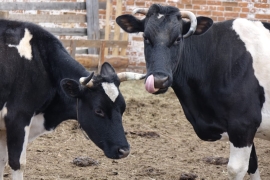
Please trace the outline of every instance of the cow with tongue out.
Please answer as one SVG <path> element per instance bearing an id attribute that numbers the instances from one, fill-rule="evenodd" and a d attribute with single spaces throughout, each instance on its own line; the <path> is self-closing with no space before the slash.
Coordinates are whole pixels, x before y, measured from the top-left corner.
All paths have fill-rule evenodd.
<path id="1" fill-rule="evenodd" d="M 132 15 L 127 14 L 118 17 L 116 21 L 122 29 L 129 33 L 143 32 L 144 42 L 144 49 L 147 71 L 145 87 L 149 93 L 158 94 L 166 92 L 168 88 L 172 87 L 180 102 L 187 119 L 192 125 L 199 138 L 206 141 L 230 140 L 230 156 L 228 166 L 229 179 L 238 180 L 243 179 L 247 171 L 250 175 L 251 180 L 259 180 L 260 176 L 255 148 L 253 141 L 255 137 L 270 140 L 270 55 L 269 49 L 270 45 L 270 24 L 258 21 L 252 21 L 245 19 L 238 19 L 215 23 L 209 17 L 196 17 L 193 13 L 186 11 L 181 11 L 177 8 L 170 6 L 164 6 L 153 4 L 149 9 L 141 8 L 134 10 L 133 14 L 140 13 L 145 15 L 145 19 L 139 19 Z"/>

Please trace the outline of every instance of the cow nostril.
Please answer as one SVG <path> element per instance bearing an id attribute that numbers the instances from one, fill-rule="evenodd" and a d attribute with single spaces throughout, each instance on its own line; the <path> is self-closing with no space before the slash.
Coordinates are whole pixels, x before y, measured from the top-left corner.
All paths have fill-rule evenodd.
<path id="1" fill-rule="evenodd" d="M 154 87 L 157 88 L 166 88 L 168 84 L 169 77 L 168 76 L 164 77 L 160 78 L 162 77 L 156 77 L 155 75 L 154 80 Z"/>
<path id="2" fill-rule="evenodd" d="M 118 149 L 119 155 L 120 158 L 124 158 L 128 156 L 130 152 L 130 150 L 128 149 L 122 149 L 120 148 Z"/>

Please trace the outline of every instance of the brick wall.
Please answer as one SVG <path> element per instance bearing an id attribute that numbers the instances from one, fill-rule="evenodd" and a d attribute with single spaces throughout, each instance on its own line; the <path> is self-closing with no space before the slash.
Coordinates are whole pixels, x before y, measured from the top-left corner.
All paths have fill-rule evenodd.
<path id="1" fill-rule="evenodd" d="M 126 0 L 123 6 L 123 13 L 131 13 L 135 7 L 149 7 L 151 4 L 156 3 L 164 5 L 170 5 L 183 9 L 192 11 L 196 16 L 206 16 L 211 18 L 215 21 L 220 21 L 237 18 L 237 17 L 260 20 L 263 21 L 270 22 L 270 0 Z M 143 50 L 142 33 L 135 34 L 129 35 L 129 44 L 128 53 L 130 64 L 130 68 L 127 70 L 133 71 L 142 72 L 145 65 Z"/>

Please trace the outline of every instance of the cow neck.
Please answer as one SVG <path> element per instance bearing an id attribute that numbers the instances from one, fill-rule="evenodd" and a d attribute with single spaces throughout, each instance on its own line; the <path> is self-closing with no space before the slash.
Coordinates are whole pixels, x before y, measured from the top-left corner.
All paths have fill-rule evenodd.
<path id="1" fill-rule="evenodd" d="M 89 138 L 85 132 L 82 128 L 79 122 L 79 111 L 78 107 L 79 99 L 77 98 L 76 112 L 77 116 L 77 120 L 79 128 L 84 136 L 85 136 L 86 139 L 89 140 Z"/>

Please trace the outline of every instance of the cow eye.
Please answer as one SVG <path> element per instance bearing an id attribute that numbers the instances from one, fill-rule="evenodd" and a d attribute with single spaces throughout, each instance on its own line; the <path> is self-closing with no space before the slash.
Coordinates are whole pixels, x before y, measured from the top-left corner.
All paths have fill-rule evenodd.
<path id="1" fill-rule="evenodd" d="M 180 36 L 175 40 L 174 44 L 177 45 L 181 42 L 182 37 Z"/>
<path id="2" fill-rule="evenodd" d="M 149 44 L 150 43 L 149 39 L 145 36 L 143 36 L 145 43 Z"/>
<path id="3" fill-rule="evenodd" d="M 95 113 L 99 116 L 104 117 L 104 112 L 100 109 L 95 109 Z"/>

